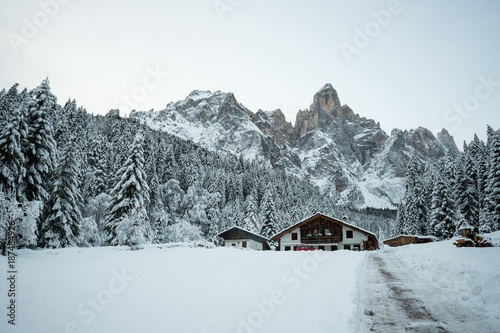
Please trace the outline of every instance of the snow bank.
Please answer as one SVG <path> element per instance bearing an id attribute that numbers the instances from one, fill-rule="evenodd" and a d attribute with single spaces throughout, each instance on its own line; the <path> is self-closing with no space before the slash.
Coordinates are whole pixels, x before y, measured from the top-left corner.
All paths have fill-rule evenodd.
<path id="1" fill-rule="evenodd" d="M 129 251 L 127 247 L 77 248 L 39 251 L 23 250 L 18 251 L 17 311 L 16 326 L 8 325 L 4 317 L 0 323 L 0 332 L 121 332 L 278 332 L 353 332 L 350 319 L 354 311 L 356 272 L 366 253 L 350 251 L 322 252 L 268 252 L 244 251 L 228 248 L 205 249 L 193 244 L 193 249 L 181 244 L 171 249 L 164 245 L 146 246 L 140 251 Z M 7 303 L 7 279 L 0 279 L 0 303 L 5 310 Z M 0 257 L 0 267 L 7 267 L 6 257 Z"/>
<path id="2" fill-rule="evenodd" d="M 422 244 L 413 244 L 395 248 L 385 247 L 385 251 L 392 251 L 403 261 L 425 282 L 444 291 L 451 302 L 476 311 L 483 312 L 494 322 L 500 323 L 500 248 L 493 247 L 489 248 L 458 248 L 453 245 L 453 240 Z M 500 241 L 500 231 L 489 236 Z"/>
<path id="3" fill-rule="evenodd" d="M 491 241 L 492 245 L 496 247 L 500 247 L 500 231 L 495 231 L 497 232 L 487 233 L 481 236 L 483 236 L 487 238 L 491 239 Z"/>

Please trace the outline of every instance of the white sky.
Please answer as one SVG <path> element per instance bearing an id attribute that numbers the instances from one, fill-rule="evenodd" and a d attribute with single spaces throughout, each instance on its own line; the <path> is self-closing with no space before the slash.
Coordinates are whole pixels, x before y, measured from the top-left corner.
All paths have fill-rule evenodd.
<path id="1" fill-rule="evenodd" d="M 128 114 L 130 110 L 122 96 L 131 96 L 130 104 L 139 110 L 162 109 L 168 102 L 184 99 L 192 90 L 233 91 L 238 101 L 253 111 L 281 108 L 290 122 L 294 123 L 297 110 L 309 107 L 314 94 L 326 83 L 331 83 L 337 91 L 343 104 L 348 104 L 357 114 L 379 121 L 388 135 L 393 128 L 409 129 L 424 126 L 435 132 L 447 127 L 461 149 L 463 140 L 471 141 L 475 132 L 484 140 L 487 124 L 500 129 L 500 1 L 404 0 L 390 0 L 338 0 L 202 0 L 124 1 L 66 0 L 14 1 L 0 0 L 0 87 L 8 88 L 17 81 L 23 87 L 34 88 L 49 74 L 52 89 L 63 105 L 68 98 L 74 98 L 90 112 L 102 114 L 117 106 Z M 393 9 L 391 17 L 382 25 L 375 20 L 373 13 Z M 340 45 L 358 46 L 359 53 L 351 55 L 349 63 Z M 359 30 L 370 33 L 368 45 L 354 43 Z M 225 5 L 231 10 L 218 13 L 214 4 Z M 453 109 L 454 103 L 468 105 L 461 112 Z M 149 76 L 151 71 L 161 72 L 156 82 Z M 26 27 L 34 23 L 36 31 Z M 494 81 L 490 86 L 481 82 Z"/>

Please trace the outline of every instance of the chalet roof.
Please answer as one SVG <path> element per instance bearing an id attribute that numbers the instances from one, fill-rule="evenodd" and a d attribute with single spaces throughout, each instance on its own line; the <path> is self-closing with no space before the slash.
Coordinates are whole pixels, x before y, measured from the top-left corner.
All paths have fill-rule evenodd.
<path id="1" fill-rule="evenodd" d="M 272 236 L 271 239 L 277 240 L 279 238 L 285 234 L 303 225 L 313 221 L 314 220 L 318 217 L 324 217 L 324 218 L 333 220 L 352 229 L 356 230 L 365 234 L 372 236 L 376 239 L 377 238 L 375 234 L 369 231 L 354 225 L 348 223 L 342 220 L 336 218 L 330 217 L 321 213 L 317 213 L 291 226 Z"/>
<path id="2" fill-rule="evenodd" d="M 226 235 L 230 232 L 234 230 L 238 230 L 239 231 L 247 234 L 249 239 L 252 239 L 263 242 L 267 242 L 270 240 L 269 239 L 263 236 L 252 232 L 237 226 L 233 226 L 219 233 L 218 236 L 225 238 L 224 235 Z"/>

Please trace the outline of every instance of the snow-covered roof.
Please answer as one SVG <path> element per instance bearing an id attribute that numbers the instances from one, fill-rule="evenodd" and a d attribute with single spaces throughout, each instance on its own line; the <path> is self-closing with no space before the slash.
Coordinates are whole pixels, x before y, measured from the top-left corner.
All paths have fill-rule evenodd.
<path id="1" fill-rule="evenodd" d="M 286 233 L 296 228 L 303 223 L 319 215 L 320 215 L 326 218 L 334 220 L 350 228 L 355 229 L 363 233 L 368 234 L 376 238 L 377 238 L 375 234 L 374 233 L 367 230 L 346 222 L 340 219 L 334 218 L 321 213 L 317 213 L 305 219 L 304 219 L 289 227 L 272 236 L 271 239 L 275 239 L 274 238 Z"/>
<path id="2" fill-rule="evenodd" d="M 410 235 L 404 234 L 406 235 L 401 234 L 397 236 L 395 236 L 393 237 L 388 239 L 384 239 L 383 242 L 390 241 L 394 240 L 400 237 L 409 237 L 421 239 L 431 239 L 435 241 L 439 239 L 438 238 L 433 236 L 414 235 Z"/>
<path id="3" fill-rule="evenodd" d="M 263 236 L 250 231 L 245 229 L 238 226 L 233 226 L 219 233 L 218 236 L 222 237 L 221 235 L 233 229 L 238 229 L 241 231 L 245 232 L 254 236 L 262 239 L 267 242 L 270 241 L 269 239 Z"/>
<path id="4" fill-rule="evenodd" d="M 474 227 L 469 225 L 466 225 L 462 226 L 458 229 L 456 230 L 460 230 L 458 231 L 466 229 L 470 229 L 474 230 Z"/>

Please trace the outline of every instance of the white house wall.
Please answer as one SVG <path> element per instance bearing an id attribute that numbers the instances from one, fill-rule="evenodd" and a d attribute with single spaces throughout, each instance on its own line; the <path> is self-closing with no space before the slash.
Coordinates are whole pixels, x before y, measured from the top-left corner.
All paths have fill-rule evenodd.
<path id="1" fill-rule="evenodd" d="M 242 248 L 243 242 L 245 241 L 247 242 L 247 246 L 246 248 L 257 250 L 263 250 L 263 244 L 258 242 L 251 239 L 239 239 L 237 240 L 225 240 L 225 247 L 233 247 Z"/>
<path id="2" fill-rule="evenodd" d="M 285 246 L 290 246 L 291 251 L 294 251 L 295 246 L 301 244 L 300 240 L 301 240 L 300 228 L 297 228 L 287 233 L 281 237 L 280 246 L 280 251 L 285 251 Z M 297 240 L 292 240 L 292 233 L 297 233 Z"/>

